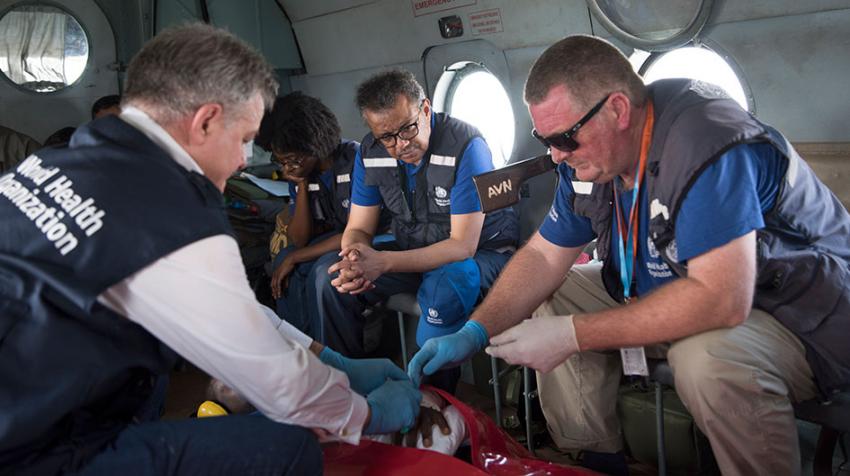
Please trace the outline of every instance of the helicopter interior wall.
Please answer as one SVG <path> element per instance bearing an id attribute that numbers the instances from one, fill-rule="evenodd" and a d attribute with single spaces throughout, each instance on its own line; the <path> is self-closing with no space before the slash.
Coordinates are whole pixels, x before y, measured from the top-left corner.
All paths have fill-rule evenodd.
<path id="1" fill-rule="evenodd" d="M 782 130 L 794 141 L 831 142 L 850 140 L 850 131 L 842 126 L 850 93 L 843 83 L 850 73 L 850 60 L 846 59 L 845 49 L 850 42 L 850 9 L 832 9 L 811 13 L 812 4 L 802 13 L 786 16 L 757 16 L 746 10 L 751 19 L 710 24 L 704 35 L 734 59 L 752 90 L 758 115 Z M 327 100 L 326 93 L 340 94 L 351 77 L 345 68 L 367 73 L 384 69 L 386 65 L 413 64 L 426 48 L 445 43 L 432 37 L 437 34 L 436 21 L 440 14 L 414 18 L 409 10 L 398 12 L 382 9 L 386 2 L 372 4 L 294 23 L 308 74 L 293 78 L 293 87 Z M 508 89 L 517 118 L 518 138 L 513 158 L 529 156 L 540 151 L 523 131 L 530 128 L 522 101 L 522 86 L 529 67 L 546 45 L 569 33 L 589 33 L 592 29 L 582 2 L 582 8 L 563 6 L 561 12 L 544 8 L 524 9 L 520 18 L 509 16 L 510 7 L 505 6 L 502 15 L 506 30 L 483 38 L 503 50 L 511 77 Z M 542 23 L 553 23 L 549 18 L 558 15 L 573 17 L 573 30 L 566 25 L 540 39 L 536 46 L 503 47 L 526 42 L 518 40 L 510 25 L 515 21 L 527 26 L 533 24 L 532 16 Z M 357 124 L 351 133 L 344 127 L 346 134 L 356 134 L 364 130 L 352 102 L 341 101 L 343 108 L 335 110 L 345 124 Z M 363 33 L 355 38 L 328 37 L 326 29 L 338 24 L 360 24 L 363 28 L 353 29 L 351 34 Z M 593 22 L 593 33 L 610 39 L 610 35 L 597 23 Z M 398 41 L 387 41 L 391 31 L 404 32 Z M 466 60 L 486 62 L 471 49 Z M 729 3 L 718 3 L 722 10 L 716 13 L 721 20 L 730 17 L 722 11 Z M 412 66 L 417 75 L 422 75 L 422 64 Z M 817 111 L 818 121 L 810 121 L 813 111 Z M 321 77 L 320 85 L 313 85 L 314 77 Z M 571 2 L 538 2 L 544 5 Z M 389 19 L 389 15 L 397 15 L 395 22 Z M 461 12 L 471 6 L 450 11 Z"/>
<path id="2" fill-rule="evenodd" d="M 410 12 L 410 3 L 381 1 L 319 15 L 314 9 L 310 18 L 303 20 L 292 18 L 308 74 L 290 77 L 292 87 L 321 98 L 337 113 L 345 136 L 359 138 L 366 130 L 353 101 L 356 85 L 371 74 L 394 65 L 408 68 L 423 81 L 426 69 L 443 68 L 463 60 L 487 63 L 489 58 L 469 39 L 480 39 L 502 50 L 508 71 L 496 73 L 508 92 L 515 113 L 516 139 L 511 162 L 545 152 L 529 133 L 532 125 L 522 98 L 524 81 L 532 64 L 547 46 L 565 35 L 574 33 L 595 34 L 611 40 L 628 54 L 632 50 L 613 38 L 588 12 L 584 1 L 541 0 L 533 2 L 488 2 L 417 17 Z M 757 115 L 785 132 L 793 142 L 850 142 L 850 130 L 843 126 L 850 94 L 843 81 L 850 73 L 850 60 L 846 59 L 845 49 L 850 42 L 850 10 L 845 2 L 829 0 L 802 4 L 782 0 L 768 5 L 719 1 L 703 36 L 734 60 L 751 90 Z M 437 34 L 437 18 L 455 13 L 466 20 L 465 14 L 487 8 L 500 8 L 504 32 L 476 37 L 467 35 L 455 40 L 444 40 Z M 530 182 L 531 198 L 521 203 L 524 236 L 538 224 L 551 200 L 552 177 L 540 177 Z M 449 48 L 453 53 L 444 57 L 443 64 L 426 66 L 421 55 Z M 849 157 L 842 157 L 836 164 L 846 169 Z M 301 1 L 283 0 L 286 10 Z M 359 25 L 357 29 L 339 29 L 341 24 Z M 823 174 L 834 176 L 836 162 Z M 436 80 L 428 76 L 428 84 L 433 88 Z"/>
<path id="3" fill-rule="evenodd" d="M 466 58 L 460 45 L 472 39 L 485 41 L 504 54 L 509 79 L 497 74 L 505 85 L 514 108 L 517 132 L 512 161 L 538 154 L 542 150 L 527 133 L 532 126 L 522 101 L 522 86 L 530 66 L 547 45 L 570 33 L 589 33 L 612 38 L 590 14 L 584 0 L 537 0 L 529 1 L 481 0 L 440 12 L 415 16 L 412 2 L 393 0 L 336 0 L 317 3 L 309 0 L 277 0 L 289 16 L 302 53 L 305 74 L 289 77 L 290 71 L 283 71 L 282 92 L 297 88 L 322 99 L 338 114 L 345 136 L 358 139 L 367 131 L 352 101 L 356 85 L 374 72 L 396 65 L 410 69 L 424 82 L 422 54 L 428 49 L 449 45 L 462 51 L 451 58 L 485 62 L 473 49 Z M 703 36 L 734 58 L 753 94 L 756 113 L 785 132 L 795 142 L 850 142 L 850 130 L 843 126 L 850 92 L 844 85 L 850 73 L 850 60 L 845 53 L 850 41 L 850 8 L 845 0 L 737 2 L 719 0 Z M 37 95 L 17 89 L 7 81 L 0 80 L 0 122 L 40 139 L 61 126 L 79 124 L 88 120 L 88 109 L 94 98 L 118 91 L 114 63 L 124 64 L 152 31 L 153 0 L 69 0 L 61 5 L 77 15 L 92 38 L 89 66 L 79 83 L 56 93 Z M 474 36 L 468 25 L 468 14 L 487 9 L 499 9 L 503 32 Z M 465 35 L 457 39 L 443 39 L 438 33 L 437 20 L 445 15 L 459 15 L 467 26 Z M 0 0 L 1 11 L 21 0 Z M 627 53 L 631 50 L 615 40 Z"/>
<path id="4" fill-rule="evenodd" d="M 850 57 L 846 56 L 850 43 L 850 9 L 805 14 L 791 17 L 775 17 L 743 22 L 718 24 L 707 35 L 732 56 L 740 67 L 753 93 L 758 116 L 780 129 L 794 142 L 850 142 L 850 129 L 846 128 L 847 107 L 850 102 L 850 90 L 846 85 L 846 78 L 850 76 Z"/>
<path id="5" fill-rule="evenodd" d="M 333 111 L 339 120 L 343 136 L 358 141 L 369 131 L 356 108 L 355 99 L 356 89 L 358 85 L 372 75 L 380 71 L 394 67 L 406 69 L 414 73 L 420 82 L 424 82 L 421 63 L 417 61 L 325 75 L 300 75 L 288 77 L 291 88 L 319 98 Z"/>
<path id="6" fill-rule="evenodd" d="M 480 38 L 486 39 L 501 50 L 549 44 L 570 32 L 590 33 L 587 9 L 583 0 L 543 0 L 525 1 L 495 0 L 462 2 L 469 5 L 439 12 L 415 16 L 411 1 L 383 0 L 357 7 L 313 17 L 302 21 L 292 17 L 293 26 L 300 45 L 306 69 L 309 74 L 318 75 L 404 63 L 419 60 L 424 50 L 429 47 Z M 498 8 L 502 19 L 503 32 L 478 36 L 473 35 L 468 24 L 468 13 Z M 439 17 L 457 14 L 464 20 L 466 31 L 462 37 L 455 39 L 445 39 L 440 36 L 437 24 Z M 292 4 L 300 4 L 304 0 L 281 0 L 288 13 Z"/>
<path id="7" fill-rule="evenodd" d="M 114 37 L 115 41 L 116 57 L 113 61 L 117 62 L 119 66 L 119 81 L 123 86 L 123 78 L 124 70 L 132 57 L 141 47 L 147 39 L 151 37 L 154 31 L 153 12 L 153 0 L 125 0 L 118 2 L 111 0 L 94 0 L 103 11 L 115 33 Z"/>

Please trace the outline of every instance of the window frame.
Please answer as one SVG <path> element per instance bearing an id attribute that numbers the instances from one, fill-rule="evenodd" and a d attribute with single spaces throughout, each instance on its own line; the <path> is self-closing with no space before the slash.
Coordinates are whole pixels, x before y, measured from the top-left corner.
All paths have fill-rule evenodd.
<path id="1" fill-rule="evenodd" d="M 713 10 L 714 0 L 700 0 L 700 4 L 691 20 L 679 31 L 666 38 L 656 39 L 641 38 L 625 30 L 608 16 L 599 5 L 598 0 L 585 0 L 592 17 L 599 21 L 608 32 L 628 46 L 651 52 L 668 51 L 682 47 L 697 38 L 707 23 Z"/>
<path id="2" fill-rule="evenodd" d="M 452 116 L 451 107 L 453 103 L 454 95 L 464 79 L 473 74 L 481 72 L 488 74 L 500 84 L 514 119 L 511 124 L 514 130 L 513 142 L 507 154 L 502 154 L 502 149 L 498 152 L 505 159 L 499 164 L 494 163 L 494 167 L 498 169 L 511 163 L 517 144 L 516 117 L 508 90 L 496 74 L 482 63 L 471 60 L 461 60 L 445 68 L 440 76 L 435 87 L 432 106 L 435 112 L 445 112 Z M 492 149 L 493 145 L 488 144 Z"/>
<path id="3" fill-rule="evenodd" d="M 757 109 L 755 99 L 753 93 L 746 76 L 743 70 L 734 58 L 720 46 L 714 42 L 708 39 L 692 40 L 680 47 L 669 50 L 650 52 L 649 56 L 641 64 L 637 72 L 644 78 L 651 67 L 665 55 L 674 51 L 685 48 L 701 48 L 713 53 L 720 57 L 732 70 L 742 87 L 747 104 L 747 109 L 751 114 L 756 114 Z"/>
<path id="4" fill-rule="evenodd" d="M 0 10 L 0 22 L 9 13 L 20 7 L 34 7 L 43 6 L 57 9 L 74 19 L 80 27 L 86 39 L 88 53 L 87 54 L 85 65 L 80 75 L 72 82 L 67 84 L 63 87 L 52 91 L 37 91 L 26 87 L 13 81 L 5 72 L 0 70 L 0 77 L 8 84 L 22 92 L 38 96 L 47 96 L 65 93 L 74 88 L 78 87 L 83 82 L 83 78 L 88 74 L 91 68 L 91 63 L 94 56 L 93 51 L 96 47 L 92 41 L 92 36 L 89 30 L 81 19 L 65 6 L 57 2 L 42 0 L 36 1 L 26 1 L 13 3 L 6 8 Z"/>

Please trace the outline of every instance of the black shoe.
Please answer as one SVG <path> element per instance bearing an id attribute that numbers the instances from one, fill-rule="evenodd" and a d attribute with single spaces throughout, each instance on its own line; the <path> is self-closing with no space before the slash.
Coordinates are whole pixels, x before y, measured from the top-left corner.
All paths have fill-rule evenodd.
<path id="1" fill-rule="evenodd" d="M 606 453 L 590 451 L 582 451 L 579 455 L 578 462 L 580 465 L 589 469 L 614 476 L 628 476 L 629 472 L 626 458 L 623 452 L 611 453 Z"/>

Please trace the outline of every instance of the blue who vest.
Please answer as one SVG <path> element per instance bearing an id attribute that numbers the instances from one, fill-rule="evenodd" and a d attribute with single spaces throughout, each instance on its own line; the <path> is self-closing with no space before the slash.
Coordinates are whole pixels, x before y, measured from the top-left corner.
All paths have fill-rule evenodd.
<path id="1" fill-rule="evenodd" d="M 355 141 L 342 141 L 332 154 L 332 162 L 333 182 L 331 187 L 327 187 L 319 178 L 318 172 L 308 182 L 308 189 L 310 200 L 311 213 L 316 225 L 324 224 L 325 229 L 342 233 L 346 226 L 350 207 L 351 189 L 351 181 L 355 158 L 360 144 Z"/>
<path id="2" fill-rule="evenodd" d="M 392 215 L 392 231 L 398 245 L 403 250 L 421 248 L 449 238 L 450 234 L 450 201 L 449 192 L 454 186 L 457 168 L 470 141 L 481 136 L 476 128 L 442 113 L 435 113 L 429 141 L 428 152 L 416 176 L 415 192 L 410 203 L 405 192 L 408 188 L 406 175 L 403 163 L 391 157 L 385 147 L 370 133 L 364 139 L 361 150 L 365 171 L 364 184 L 379 188 L 384 205 Z M 517 246 L 519 230 L 517 217 L 512 207 L 488 213 L 484 220 L 478 249 L 496 249 L 508 246 Z"/>
<path id="3" fill-rule="evenodd" d="M 206 237 L 232 233 L 222 207 L 222 195 L 207 178 L 184 169 L 142 133 L 113 115 L 78 128 L 68 148 L 40 150 L 0 179 L 0 220 L 4 230 L 0 237 L 0 469 L 46 474 L 78 468 L 127 426 L 149 396 L 156 376 L 168 373 L 179 357 L 144 328 L 98 303 L 97 298 L 104 291 L 169 253 Z"/>

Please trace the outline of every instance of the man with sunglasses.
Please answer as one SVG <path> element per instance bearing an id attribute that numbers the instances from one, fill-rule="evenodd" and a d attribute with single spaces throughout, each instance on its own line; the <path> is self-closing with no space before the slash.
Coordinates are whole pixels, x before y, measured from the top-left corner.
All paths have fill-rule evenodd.
<path id="1" fill-rule="evenodd" d="M 554 44 L 533 64 L 524 92 L 538 139 L 550 149 L 560 180 L 552 208 L 538 231 L 508 265 L 487 298 L 470 318 L 486 331 L 472 347 L 465 343 L 470 337 L 460 333 L 432 341 L 410 362 L 411 379 L 470 357 L 457 349 L 488 347 L 489 354 L 537 369 L 541 402 L 553 440 L 566 452 L 585 450 L 585 463 L 605 461 L 605 472 L 624 471 L 621 432 L 615 411 L 618 385 L 622 374 L 646 375 L 646 353 L 669 360 L 677 391 L 708 440 L 723 474 L 799 474 L 801 466 L 792 402 L 830 395 L 850 382 L 850 349 L 845 342 L 850 329 L 850 247 L 848 243 L 850 215 L 779 132 L 749 114 L 716 86 L 684 79 L 664 80 L 646 86 L 615 46 L 594 37 L 573 36 Z M 595 238 L 600 264 L 572 265 L 586 244 Z"/>
<path id="2" fill-rule="evenodd" d="M 514 251 L 518 237 L 518 222 L 512 209 L 483 215 L 471 176 L 494 169 L 490 152 L 479 132 L 471 126 L 442 113 L 434 113 L 422 88 L 410 72 L 395 70 L 377 74 L 360 85 L 357 94 L 357 104 L 370 131 L 361 144 L 362 159 L 355 162 L 351 212 L 343 237 L 341 255 L 324 261 L 331 274 L 317 284 L 319 312 L 324 316 L 325 344 L 350 356 L 361 356 L 366 352 L 363 341 L 364 320 L 362 314 L 365 307 L 400 292 L 415 292 L 422 312 L 417 333 L 417 342 L 421 345 L 430 337 L 452 333 L 462 327 L 482 291 L 488 288 Z M 372 241 L 382 206 L 392 214 L 392 228 L 395 241 L 373 248 Z M 432 376 L 430 383 L 452 392 L 459 377 L 459 369 L 450 369 Z"/>

